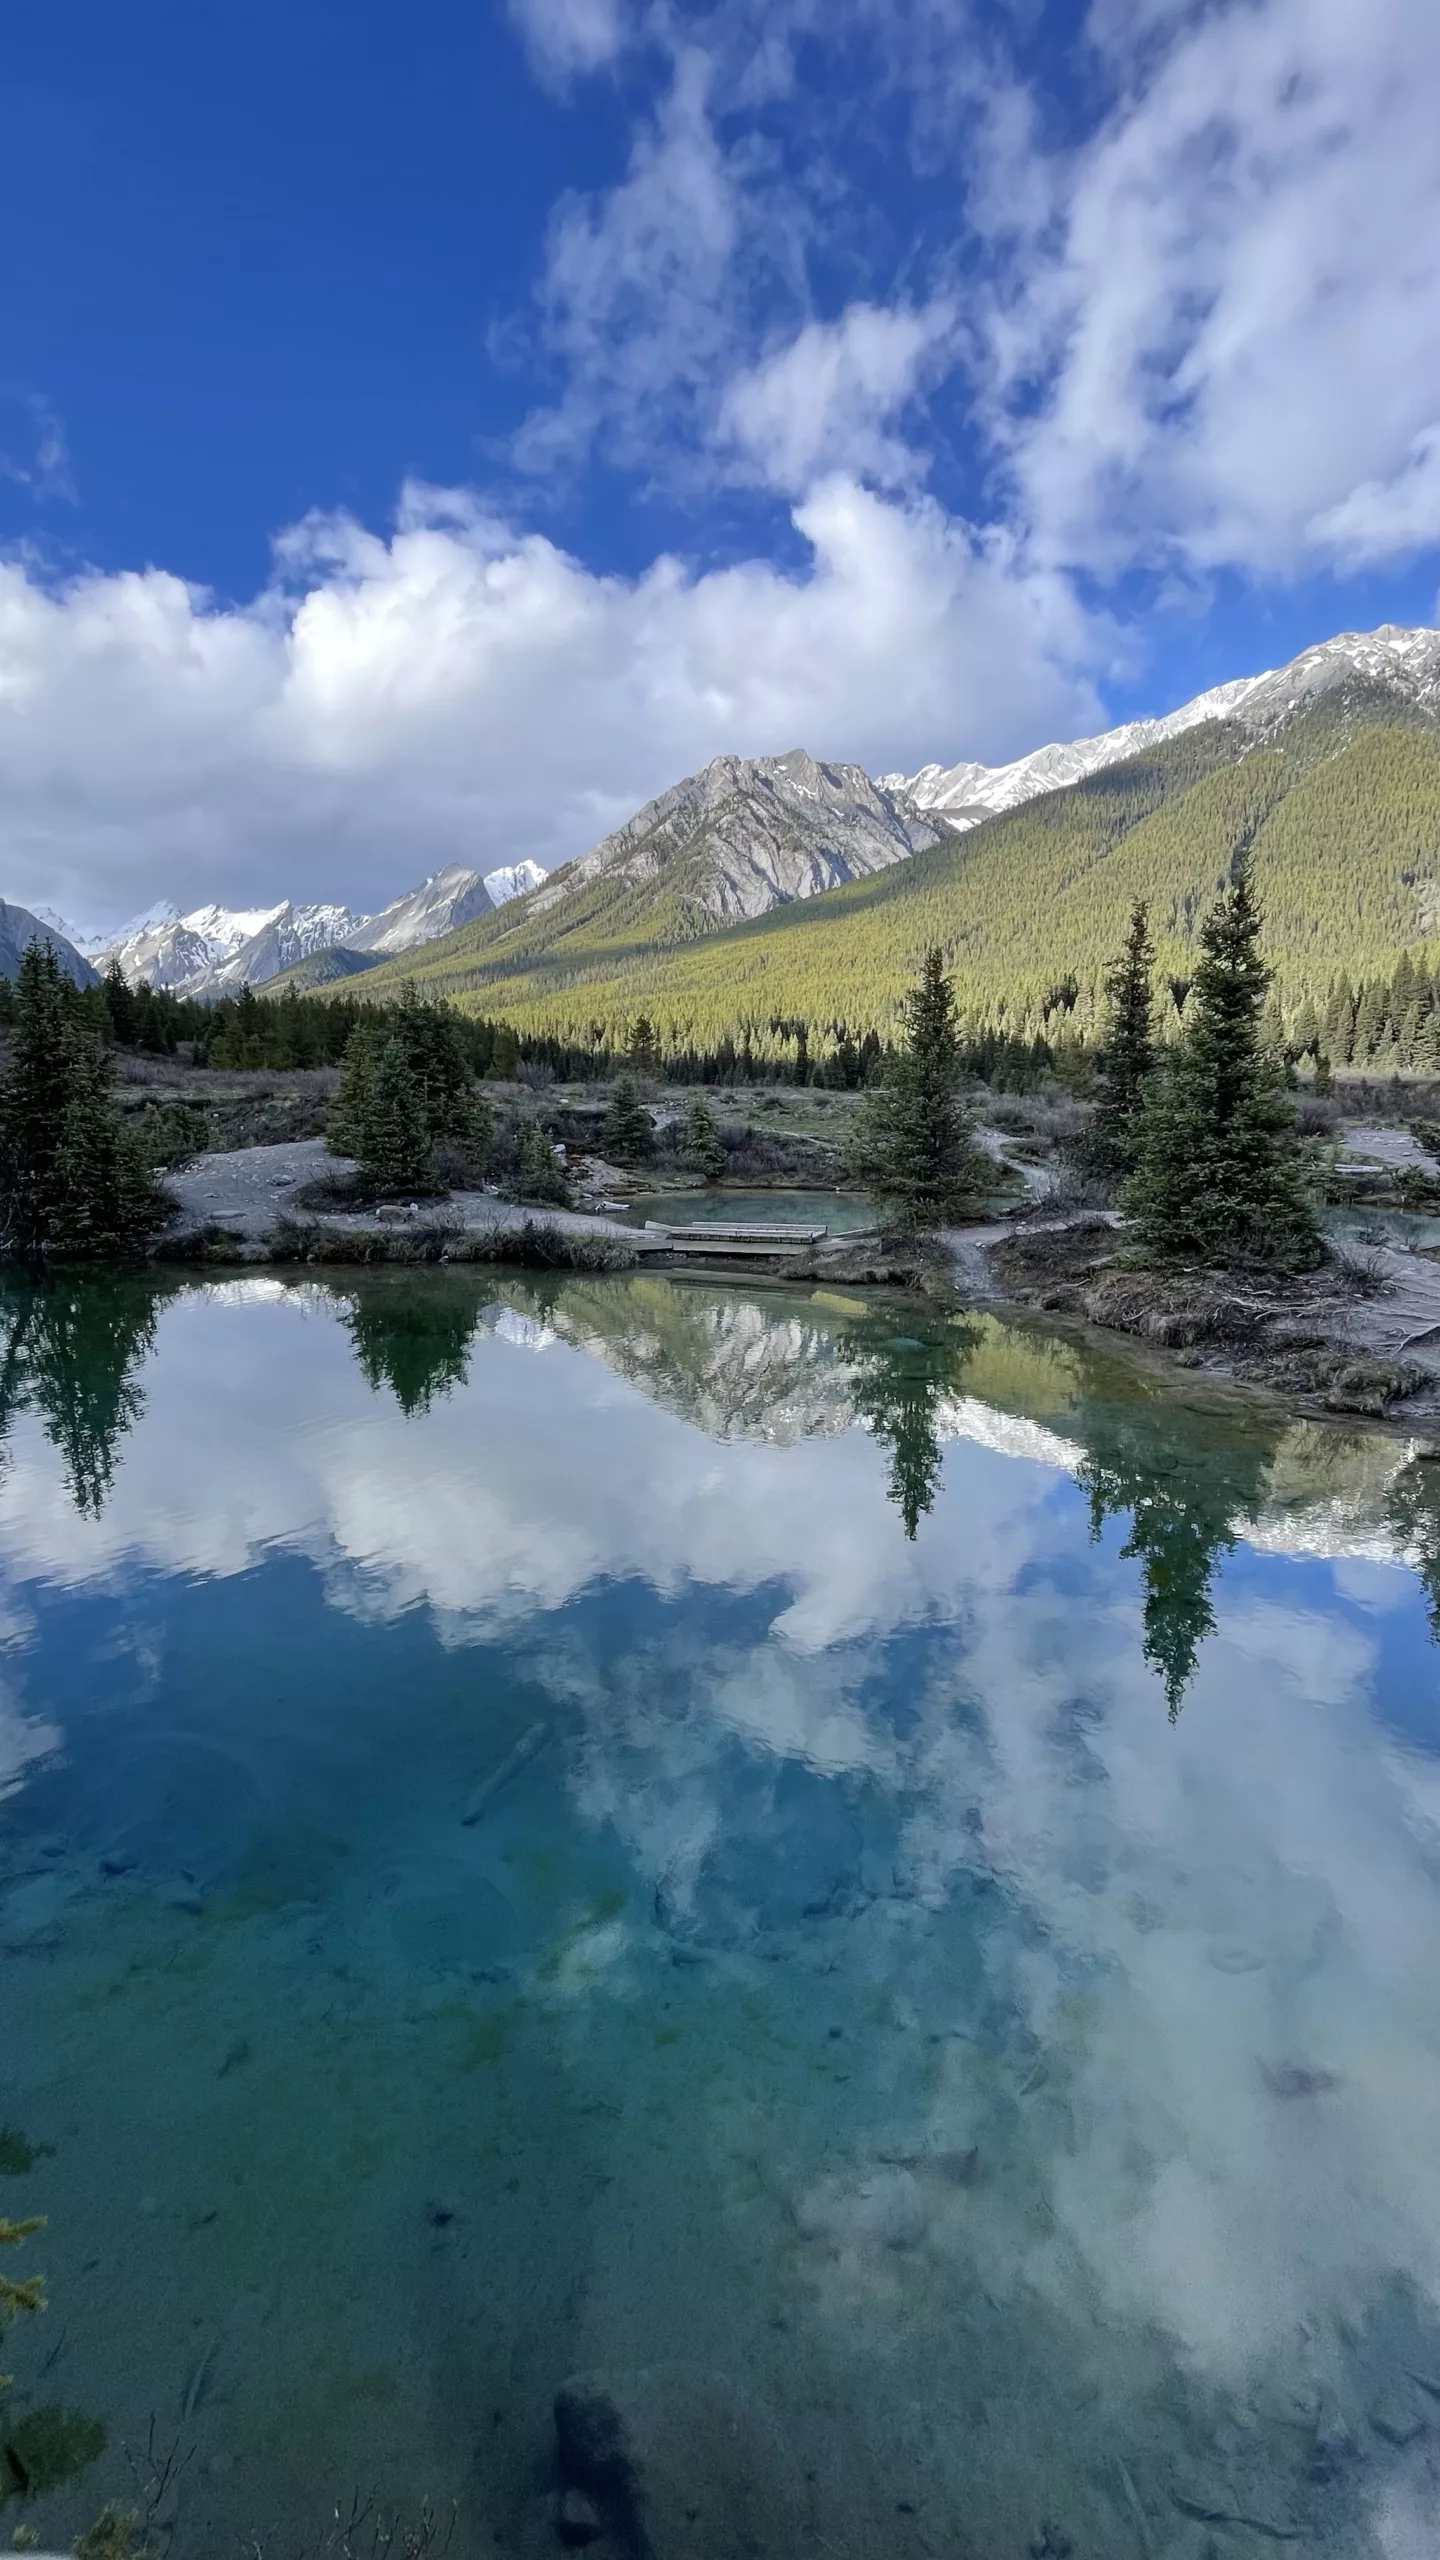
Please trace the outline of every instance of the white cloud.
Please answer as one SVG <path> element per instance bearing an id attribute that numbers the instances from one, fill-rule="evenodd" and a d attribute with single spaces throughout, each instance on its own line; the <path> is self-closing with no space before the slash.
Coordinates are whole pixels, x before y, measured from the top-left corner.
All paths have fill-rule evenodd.
<path id="1" fill-rule="evenodd" d="M 1440 426 L 1433 426 L 1416 437 L 1402 465 L 1387 478 L 1362 482 L 1338 505 L 1321 514 L 1311 529 L 1316 541 L 1330 547 L 1349 565 L 1362 565 L 1440 542 Z"/>
<path id="2" fill-rule="evenodd" d="M 955 316 L 952 305 L 941 301 L 922 310 L 889 310 L 865 303 L 852 304 L 836 324 L 811 323 L 782 348 L 730 382 L 721 405 L 719 428 L 765 484 L 793 493 L 804 492 L 820 473 L 841 469 L 877 483 L 902 486 L 914 480 L 920 466 L 915 450 L 888 431 L 893 418 L 915 398 L 925 376 L 954 340 Z"/>
<path id="3" fill-rule="evenodd" d="M 1058 170 L 1064 203 L 1057 248 L 1038 254 L 1031 231 L 993 316 L 992 351 L 1001 395 L 1022 395 L 1008 430 L 1019 501 L 1046 555 L 1109 572 L 1175 551 L 1194 563 L 1285 574 L 1342 530 L 1364 534 L 1369 556 L 1410 547 L 1429 466 L 1415 461 L 1415 440 L 1433 428 L 1440 348 L 1440 18 L 1428 0 L 1268 0 L 1268 5 L 1213 10 L 1182 28 L 1151 72 L 1147 40 L 1168 13 L 1111 12 L 1129 28 L 1131 88 L 1099 134 Z M 1373 493 L 1403 475 L 1388 511 Z"/>
<path id="4" fill-rule="evenodd" d="M 692 47 L 676 56 L 671 85 L 653 117 L 637 127 L 626 178 L 603 196 L 563 196 L 552 219 L 542 300 L 544 341 L 566 376 L 562 399 L 528 419 L 514 446 L 521 468 L 541 473 L 580 459 L 597 439 L 626 463 L 658 471 L 675 465 L 670 439 L 687 448 L 707 424 L 744 334 L 741 311 L 748 255 L 756 247 L 757 209 L 744 147 L 732 158 L 717 140 L 709 107 L 713 68 L 709 55 Z"/>
<path id="5" fill-rule="evenodd" d="M 544 74 L 561 78 L 596 71 L 614 58 L 624 46 L 626 32 L 621 0 L 510 0 L 510 13 L 525 40 L 534 61 Z"/>
<path id="6" fill-rule="evenodd" d="M 596 576 L 541 536 L 515 532 L 466 494 L 411 490 L 389 540 L 345 518 L 311 520 L 280 546 L 281 582 L 247 607 L 222 605 L 163 572 L 87 577 L 49 589 L 22 563 L 0 564 L 0 886 L 7 897 L 106 923 L 161 893 L 185 907 L 214 894 L 246 903 L 292 893 L 378 903 L 443 862 L 560 861 L 581 851 L 649 796 L 721 751 L 781 752 L 798 743 L 878 769 L 919 762 L 953 740 L 995 757 L 1097 717 L 1085 668 L 1093 637 L 1063 578 L 1031 569 L 1003 537 L 977 534 L 924 501 L 900 502 L 834 477 L 793 511 L 810 557 L 796 575 L 759 559 L 698 575 L 666 556 L 634 580 Z"/>
<path id="7" fill-rule="evenodd" d="M 28 491 L 36 501 L 62 500 L 74 504 L 76 495 L 63 423 L 48 401 L 37 392 L 0 389 L 0 477 Z"/>

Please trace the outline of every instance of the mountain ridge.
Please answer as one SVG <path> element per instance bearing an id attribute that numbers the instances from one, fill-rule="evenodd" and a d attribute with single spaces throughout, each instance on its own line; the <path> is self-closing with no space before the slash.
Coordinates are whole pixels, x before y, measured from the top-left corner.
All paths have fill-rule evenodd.
<path id="1" fill-rule="evenodd" d="M 802 1021 L 813 1057 L 847 1031 L 887 1031 L 925 943 L 940 943 L 969 1019 L 1035 1033 L 1055 1014 L 1093 1031 L 1106 967 L 1136 896 L 1148 899 L 1162 972 L 1184 985 L 1193 971 L 1199 925 L 1241 844 L 1251 846 L 1283 1001 L 1321 1000 L 1343 971 L 1391 974 L 1402 956 L 1440 933 L 1440 631 L 1341 635 L 1279 668 L 1195 698 L 1210 716 L 1168 715 L 1166 731 L 1123 757 L 1107 752 L 1078 780 L 1045 786 L 862 877 L 721 929 L 680 934 L 653 882 L 647 908 L 595 910 L 582 866 L 553 876 L 536 932 L 522 904 L 508 926 L 491 919 L 431 947 L 411 973 L 422 988 L 525 1029 L 578 1043 L 621 1045 L 638 1013 L 658 1021 L 671 1045 L 713 1047 L 728 1039 L 780 1057 Z M 890 795 L 895 807 L 923 817 L 904 793 Z"/>
<path id="2" fill-rule="evenodd" d="M 1384 626 L 1371 633 L 1345 633 L 1312 647 L 1284 666 L 1212 686 L 1169 714 L 1129 722 L 1087 739 L 1048 744 L 1000 767 L 965 761 L 947 769 L 932 762 L 910 777 L 898 774 L 881 777 L 886 786 L 908 794 L 921 807 L 941 811 L 953 827 L 964 829 L 1095 772 L 1216 719 L 1233 719 L 1261 733 L 1297 703 L 1353 676 L 1405 683 L 1414 697 L 1440 705 L 1440 633 L 1425 627 Z"/>

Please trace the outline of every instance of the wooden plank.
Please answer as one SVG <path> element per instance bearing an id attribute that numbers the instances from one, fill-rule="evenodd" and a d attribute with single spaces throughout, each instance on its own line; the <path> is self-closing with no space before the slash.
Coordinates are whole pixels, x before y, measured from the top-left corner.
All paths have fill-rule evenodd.
<path id="1" fill-rule="evenodd" d="M 706 1221 L 684 1226 L 676 1226 L 647 1220 L 645 1231 L 673 1240 L 677 1238 L 695 1238 L 734 1241 L 809 1244 L 825 1238 L 829 1231 L 824 1224 L 811 1227 L 795 1225 L 734 1224 Z"/>

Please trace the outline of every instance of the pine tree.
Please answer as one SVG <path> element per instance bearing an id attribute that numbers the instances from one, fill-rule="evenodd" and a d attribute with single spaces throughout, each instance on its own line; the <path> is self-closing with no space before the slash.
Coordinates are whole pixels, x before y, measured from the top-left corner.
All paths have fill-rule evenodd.
<path id="1" fill-rule="evenodd" d="M 627 1059 L 633 1070 L 640 1075 L 658 1075 L 660 1064 L 659 1044 L 654 1025 L 648 1017 L 642 1014 L 632 1024 L 627 1043 Z"/>
<path id="2" fill-rule="evenodd" d="M 356 1024 L 346 1048 L 336 1103 L 329 1122 L 328 1141 L 333 1152 L 355 1158 L 367 1187 L 382 1192 L 424 1191 L 433 1188 L 434 1139 L 424 1111 L 422 1090 L 413 1072 L 405 1044 L 379 1019 Z"/>
<path id="3" fill-rule="evenodd" d="M 56 1202 L 56 1168 L 73 1087 L 73 993 L 49 947 L 36 941 L 22 955 L 16 985 L 10 1063 L 0 1098 L 0 1143 L 4 1144 L 5 1248 L 24 1257 L 36 1257 L 47 1244 Z"/>
<path id="4" fill-rule="evenodd" d="M 847 1155 L 847 1171 L 885 1205 L 901 1225 L 915 1231 L 934 1227 L 965 1212 L 993 1181 L 993 1173 L 975 1145 L 960 1097 L 961 1059 L 953 992 L 938 945 L 925 952 L 921 977 L 904 1000 L 904 1042 L 879 1086 L 868 1091 L 857 1114 Z"/>
<path id="5" fill-rule="evenodd" d="M 603 1127 L 603 1144 L 606 1157 L 621 1164 L 646 1159 L 653 1154 L 655 1143 L 654 1130 L 648 1114 L 640 1102 L 634 1079 L 627 1075 L 618 1079 Z"/>
<path id="6" fill-rule="evenodd" d="M 1319 1232 L 1306 1187 L 1296 1126 L 1280 1063 L 1264 1046 L 1261 1026 L 1270 976 L 1260 952 L 1261 920 L 1243 855 L 1201 929 L 1201 955 L 1180 1039 L 1148 1090 L 1141 1126 L 1137 1169 L 1125 1196 L 1146 1250 L 1157 1260 L 1206 1266 L 1259 1265 L 1285 1271 L 1313 1267 L 1321 1255 Z"/>
<path id="7" fill-rule="evenodd" d="M 394 1192 L 424 1190 L 433 1187 L 434 1138 L 426 1114 L 423 1095 L 404 1042 L 394 1035 L 383 1040 L 376 1053 L 368 1096 L 361 1167 L 376 1189 Z"/>
<path id="8" fill-rule="evenodd" d="M 1156 1062 L 1152 1020 L 1153 951 L 1148 930 L 1148 910 L 1143 901 L 1133 907 L 1126 943 L 1106 976 L 1107 1011 L 1103 1042 L 1102 1090 L 1084 1148 L 1086 1161 L 1105 1174 L 1129 1173 L 1134 1167 L 1142 1094 Z"/>
<path id="9" fill-rule="evenodd" d="M 0 1181 L 3 1185 L 3 1251 L 31 1261 L 50 1254 L 100 1256 L 125 1252 L 154 1222 L 159 1205 L 136 1144 L 125 1131 L 113 1099 L 106 1057 L 80 999 L 47 946 L 35 942 L 25 951 L 18 974 L 9 1069 L 0 1088 Z"/>
<path id="10" fill-rule="evenodd" d="M 728 1160 L 717 1122 L 707 1100 L 698 1094 L 690 1105 L 684 1128 L 683 1151 L 686 1161 L 695 1167 L 707 1181 L 716 1181 L 725 1173 Z"/>
<path id="11" fill-rule="evenodd" d="M 132 1249 L 157 1222 L 161 1204 L 138 1144 L 122 1124 L 111 1094 L 108 1061 L 98 1045 L 77 1040 L 72 1069 L 72 1090 L 55 1164 L 55 1188 L 47 1244 L 53 1254 L 90 1258 L 116 1257 Z"/>
<path id="12" fill-rule="evenodd" d="M 507 1187 L 511 1198 L 524 1203 L 563 1207 L 568 1206 L 572 1195 L 566 1171 L 548 1134 L 538 1122 L 528 1122 L 522 1128 L 518 1142 L 515 1173 Z"/>

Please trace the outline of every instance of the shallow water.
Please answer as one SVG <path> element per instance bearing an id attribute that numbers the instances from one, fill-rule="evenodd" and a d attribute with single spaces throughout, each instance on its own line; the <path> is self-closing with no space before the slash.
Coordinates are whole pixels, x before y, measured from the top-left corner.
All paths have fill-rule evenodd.
<path id="1" fill-rule="evenodd" d="M 1324 1222 L 1329 1232 L 1358 1243 L 1374 1242 L 1416 1251 L 1432 1251 L 1440 1246 L 1440 1217 L 1388 1207 L 1337 1207 L 1326 1209 Z"/>
<path id="2" fill-rule="evenodd" d="M 1440 2515 L 1440 1762 L 1432 1620 L 1440 1611 L 1440 1485 L 1400 1442 L 1192 1395 L 1043 1330 L 842 1293 L 386 1272 L 316 1283 L 120 1281 L 10 1295 L 1 1326 L 0 2124 L 0 2215 L 41 2214 L 49 2310 L 11 2330 L 1 2443 L 55 2403 L 104 2426 L 104 2451 L 47 2495 L 4 2510 L 60 2549 L 108 2497 L 156 2499 L 176 2557 L 369 2548 L 324 2537 L 336 2503 L 458 2512 L 452 2551 L 553 2552 L 550 2399 L 572 2369 L 674 2365 L 698 2409 L 724 2378 L 783 2554 L 1119 2560 L 1275 2551 L 1422 2560 Z"/>
<path id="3" fill-rule="evenodd" d="M 744 1223 L 792 1223 L 827 1226 L 831 1234 L 869 1231 L 877 1225 L 875 1203 L 856 1193 L 794 1189 L 745 1191 L 728 1188 L 703 1188 L 692 1191 L 639 1195 L 626 1210 L 627 1222 L 641 1226 L 648 1220 L 677 1224 Z"/>

